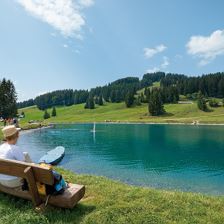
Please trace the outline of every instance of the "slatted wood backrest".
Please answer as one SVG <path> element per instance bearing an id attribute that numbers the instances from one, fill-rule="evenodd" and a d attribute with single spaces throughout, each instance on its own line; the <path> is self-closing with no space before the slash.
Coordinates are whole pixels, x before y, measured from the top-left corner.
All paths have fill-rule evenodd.
<path id="1" fill-rule="evenodd" d="M 3 174 L 20 177 L 22 178 L 26 178 L 26 173 L 24 173 L 25 169 L 29 167 L 31 167 L 35 181 L 50 185 L 53 185 L 54 181 L 53 175 L 51 170 L 48 168 L 44 168 L 40 166 L 35 164 L 29 163 L 13 160 L 0 159 L 0 173 Z"/>

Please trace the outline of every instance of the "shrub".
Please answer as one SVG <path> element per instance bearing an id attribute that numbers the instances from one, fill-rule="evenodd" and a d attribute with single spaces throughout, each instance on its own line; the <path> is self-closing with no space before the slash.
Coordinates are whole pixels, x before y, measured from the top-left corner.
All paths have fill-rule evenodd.
<path id="1" fill-rule="evenodd" d="M 47 111 L 46 109 L 44 112 L 43 118 L 46 119 L 50 118 L 50 115 Z"/>
<path id="2" fill-rule="evenodd" d="M 209 102 L 209 106 L 212 107 L 218 107 L 219 106 L 218 101 L 214 99 L 210 99 Z"/>

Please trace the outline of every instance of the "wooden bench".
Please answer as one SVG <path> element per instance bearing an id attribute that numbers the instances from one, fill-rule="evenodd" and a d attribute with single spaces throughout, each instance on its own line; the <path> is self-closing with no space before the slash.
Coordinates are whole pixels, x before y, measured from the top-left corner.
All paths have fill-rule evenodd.
<path id="1" fill-rule="evenodd" d="M 14 176 L 23 178 L 27 180 L 29 188 L 29 191 L 22 191 L 22 189 L 15 188 L 10 188 L 0 185 L 0 191 L 6 193 L 19 197 L 33 201 L 34 206 L 38 206 L 47 200 L 47 196 L 43 196 L 38 193 L 36 182 L 39 182 L 44 184 L 53 185 L 54 179 L 52 171 L 48 168 L 44 168 L 36 164 L 29 163 L 13 160 L 0 159 L 0 173 L 2 174 Z M 85 193 L 85 186 L 81 185 L 74 184 L 70 184 L 63 194 L 49 197 L 48 204 L 59 207 L 68 208 L 73 208 L 77 204 L 79 200 L 81 200 Z"/>

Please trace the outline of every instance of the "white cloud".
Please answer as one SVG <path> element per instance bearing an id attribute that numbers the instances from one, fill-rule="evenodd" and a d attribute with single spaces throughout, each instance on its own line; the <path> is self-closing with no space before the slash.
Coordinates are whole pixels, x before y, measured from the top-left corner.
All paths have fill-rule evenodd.
<path id="1" fill-rule="evenodd" d="M 88 7 L 92 6 L 94 3 L 94 1 L 92 0 L 79 0 L 79 3 L 81 6 Z"/>
<path id="2" fill-rule="evenodd" d="M 149 69 L 145 72 L 150 73 L 154 73 L 159 71 L 161 70 L 157 67 L 153 67 L 155 68 Z"/>
<path id="3" fill-rule="evenodd" d="M 169 67 L 170 61 L 169 63 L 169 58 L 165 56 L 163 58 L 163 63 L 161 64 L 161 68 L 165 69 L 168 65 Z"/>
<path id="4" fill-rule="evenodd" d="M 170 65 L 169 58 L 165 56 L 163 57 L 163 61 L 160 66 L 154 67 L 150 69 L 149 69 L 145 72 L 149 73 L 153 73 L 164 70 L 165 69 Z"/>
<path id="5" fill-rule="evenodd" d="M 68 45 L 66 44 L 63 45 L 64 48 L 68 48 Z"/>
<path id="6" fill-rule="evenodd" d="M 81 30 L 85 23 L 85 19 L 81 12 L 82 8 L 88 7 L 94 4 L 94 0 L 77 0 L 79 1 L 71 0 L 17 0 L 19 4 L 21 4 L 25 9 L 27 11 L 32 15 L 54 27 L 55 29 L 60 31 L 64 36 L 69 37 L 75 37 L 82 40 Z"/>
<path id="7" fill-rule="evenodd" d="M 209 36 L 192 36 L 186 46 L 188 54 L 198 57 L 201 59 L 199 63 L 200 66 L 203 66 L 209 63 L 217 57 L 217 56 L 224 55 L 224 30 L 216 30 Z"/>
<path id="8" fill-rule="evenodd" d="M 143 49 L 145 57 L 148 58 L 150 58 L 159 53 L 163 52 L 167 47 L 165 45 L 161 44 L 162 45 L 159 45 L 154 48 L 145 48 Z"/>

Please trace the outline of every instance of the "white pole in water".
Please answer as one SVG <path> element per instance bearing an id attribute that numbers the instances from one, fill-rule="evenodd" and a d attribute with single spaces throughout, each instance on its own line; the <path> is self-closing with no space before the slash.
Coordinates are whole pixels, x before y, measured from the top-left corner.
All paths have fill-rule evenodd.
<path id="1" fill-rule="evenodd" d="M 94 121 L 93 131 L 92 129 L 93 135 L 93 139 L 95 144 L 95 136 L 96 132 L 95 127 L 95 123 Z"/>
<path id="2" fill-rule="evenodd" d="M 96 124 L 95 126 L 95 122 L 94 121 L 93 132 L 97 131 L 95 129 Z"/>

